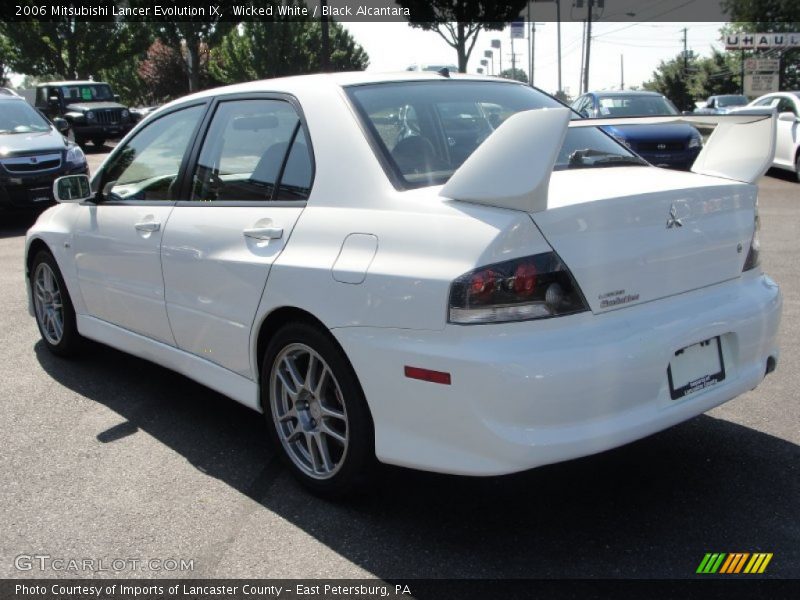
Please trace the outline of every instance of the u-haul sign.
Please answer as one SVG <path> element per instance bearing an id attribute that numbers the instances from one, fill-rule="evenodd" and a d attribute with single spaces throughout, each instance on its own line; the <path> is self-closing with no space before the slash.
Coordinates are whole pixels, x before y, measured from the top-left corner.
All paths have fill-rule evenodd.
<path id="1" fill-rule="evenodd" d="M 738 49 L 786 48 L 800 47 L 800 32 L 794 32 L 790 33 L 742 33 L 726 35 L 725 40 L 725 48 L 729 50 Z"/>

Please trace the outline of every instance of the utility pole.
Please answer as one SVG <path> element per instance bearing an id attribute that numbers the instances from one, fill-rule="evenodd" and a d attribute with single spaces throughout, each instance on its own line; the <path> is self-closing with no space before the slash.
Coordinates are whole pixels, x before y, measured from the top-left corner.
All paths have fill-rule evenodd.
<path id="1" fill-rule="evenodd" d="M 585 46 L 586 22 L 584 19 L 581 40 L 581 64 L 579 84 L 579 93 L 581 94 L 585 93 L 583 85 L 583 78 L 585 67 Z"/>
<path id="2" fill-rule="evenodd" d="M 330 50 L 329 27 L 329 22 L 324 10 L 327 5 L 327 0 L 321 0 L 321 9 L 323 13 L 321 17 L 321 32 L 322 36 L 320 68 L 322 72 L 328 72 L 330 69 Z"/>
<path id="3" fill-rule="evenodd" d="M 514 39 L 515 38 L 511 37 L 511 55 L 512 65 L 511 76 L 512 80 L 515 77 L 516 73 L 516 54 L 514 48 Z"/>
<path id="4" fill-rule="evenodd" d="M 527 22 L 530 28 L 530 32 L 529 34 L 531 42 L 531 46 L 529 50 L 529 54 L 528 75 L 529 85 L 533 86 L 534 51 L 535 35 L 535 23 L 532 22 L 531 17 L 531 1 L 529 0 L 527 4 Z"/>
<path id="5" fill-rule="evenodd" d="M 534 86 L 535 68 L 535 40 L 536 24 L 534 21 L 531 25 L 531 40 L 530 61 L 531 65 L 530 72 L 529 82 L 532 87 Z"/>
<path id="6" fill-rule="evenodd" d="M 562 90 L 562 74 L 561 51 L 561 25 L 560 4 L 560 0 L 556 0 L 557 24 L 557 39 L 558 71 L 558 91 L 561 92 Z"/>
<path id="7" fill-rule="evenodd" d="M 589 91 L 589 79 L 590 59 L 591 37 L 592 13 L 594 2 L 594 0 L 588 0 L 587 7 L 587 21 L 586 44 L 586 51 L 584 74 L 584 93 Z"/>
<path id="8" fill-rule="evenodd" d="M 623 90 L 625 89 L 624 82 L 624 55 L 620 53 L 620 89 Z"/>
<path id="9" fill-rule="evenodd" d="M 687 38 L 687 28 L 683 28 L 683 47 L 684 69 L 684 78 L 688 77 L 688 61 Z"/>

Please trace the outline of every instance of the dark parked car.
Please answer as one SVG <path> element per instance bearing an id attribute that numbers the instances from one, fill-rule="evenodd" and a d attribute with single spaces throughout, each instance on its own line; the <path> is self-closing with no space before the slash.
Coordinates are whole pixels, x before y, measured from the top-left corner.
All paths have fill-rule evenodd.
<path id="1" fill-rule="evenodd" d="M 80 147 L 64 138 L 63 132 L 69 127 L 64 119 L 56 118 L 52 124 L 38 111 L 27 103 L 22 97 L 0 94 L 0 211 L 13 211 L 38 210 L 54 203 L 53 188 L 54 179 L 63 175 L 88 173 L 86 158 Z"/>
<path id="2" fill-rule="evenodd" d="M 119 96 L 114 94 L 109 84 L 100 82 L 86 81 L 63 81 L 44 83 L 37 85 L 35 106 L 50 118 L 63 117 L 70 125 L 72 139 L 81 146 L 90 141 L 99 148 L 108 140 L 121 138 L 135 125 L 128 108 L 119 103 Z"/>
<path id="3" fill-rule="evenodd" d="M 749 103 L 747 97 L 740 95 L 717 95 L 715 96 L 710 96 L 706 101 L 704 106 L 697 108 L 693 111 L 696 114 L 726 114 L 739 107 L 745 106 Z"/>
<path id="4" fill-rule="evenodd" d="M 655 166 L 685 169 L 690 169 L 702 147 L 702 137 L 699 131 L 691 125 L 678 123 L 655 125 L 634 125 L 608 126 L 601 128 Z M 679 115 L 679 111 L 666 97 L 655 92 L 635 91 L 604 92 L 589 92 L 580 97 L 572 104 L 572 108 L 586 118 L 602 118 Z"/>

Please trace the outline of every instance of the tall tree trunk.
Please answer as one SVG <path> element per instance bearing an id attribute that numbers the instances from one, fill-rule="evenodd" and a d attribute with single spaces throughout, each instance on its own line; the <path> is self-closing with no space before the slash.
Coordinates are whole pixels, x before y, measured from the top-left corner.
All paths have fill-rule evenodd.
<path id="1" fill-rule="evenodd" d="M 458 65 L 458 69 L 460 73 L 467 73 L 466 37 L 464 23 L 460 20 L 457 24 L 457 43 Z"/>
<path id="2" fill-rule="evenodd" d="M 189 83 L 189 93 L 197 92 L 200 88 L 200 71 L 201 67 L 200 62 L 200 56 L 199 41 L 196 39 L 187 40 L 187 49 L 189 61 L 188 67 Z"/>

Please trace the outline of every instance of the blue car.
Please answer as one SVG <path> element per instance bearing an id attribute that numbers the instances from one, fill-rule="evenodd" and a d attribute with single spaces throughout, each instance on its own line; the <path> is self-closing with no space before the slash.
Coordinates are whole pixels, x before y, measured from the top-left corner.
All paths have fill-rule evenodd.
<path id="1" fill-rule="evenodd" d="M 678 123 L 658 125 L 639 125 L 607 126 L 602 129 L 655 166 L 689 170 L 702 147 L 702 137 L 699 131 L 691 125 Z M 676 115 L 681 114 L 668 99 L 659 93 L 643 91 L 603 91 L 584 94 L 574 101 L 571 107 L 583 116 L 589 118 L 603 118 Z"/>

